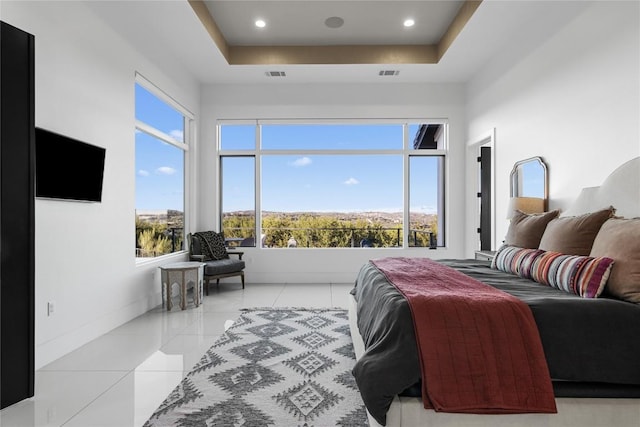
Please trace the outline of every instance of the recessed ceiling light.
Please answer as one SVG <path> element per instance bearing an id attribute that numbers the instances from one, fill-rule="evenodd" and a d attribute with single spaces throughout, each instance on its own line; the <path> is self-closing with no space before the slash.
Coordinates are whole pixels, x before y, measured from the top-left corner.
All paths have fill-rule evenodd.
<path id="1" fill-rule="evenodd" d="M 414 20 L 409 18 L 410 19 L 406 19 L 403 24 L 406 27 L 411 27 L 415 25 L 415 21 Z"/>
<path id="2" fill-rule="evenodd" d="M 261 19 L 259 19 L 255 21 L 255 26 L 259 28 L 264 28 L 266 26 L 266 22 L 263 20 Z"/>
<path id="3" fill-rule="evenodd" d="M 340 17 L 335 16 L 331 17 L 330 17 L 325 20 L 325 25 L 330 28 L 340 28 L 344 23 L 344 19 Z"/>

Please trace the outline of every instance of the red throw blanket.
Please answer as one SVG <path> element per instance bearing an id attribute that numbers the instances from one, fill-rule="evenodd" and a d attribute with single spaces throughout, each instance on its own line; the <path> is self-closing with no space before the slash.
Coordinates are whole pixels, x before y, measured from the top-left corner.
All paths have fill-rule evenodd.
<path id="1" fill-rule="evenodd" d="M 499 414 L 504 413 L 557 413 L 552 385 L 537 327 L 529 307 L 517 298 L 474 279 L 450 267 L 426 258 L 411 258 L 393 257 L 371 261 L 407 299 L 412 313 L 421 365 L 424 408 L 446 412 Z"/>

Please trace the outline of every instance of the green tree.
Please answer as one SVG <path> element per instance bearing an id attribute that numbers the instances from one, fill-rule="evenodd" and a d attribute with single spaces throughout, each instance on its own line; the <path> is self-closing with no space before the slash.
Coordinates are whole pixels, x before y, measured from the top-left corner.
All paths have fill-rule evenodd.
<path id="1" fill-rule="evenodd" d="M 183 229 L 173 231 L 169 229 L 168 224 L 164 223 L 144 221 L 136 217 L 136 247 L 142 256 L 153 257 L 170 253 L 174 250 L 181 250 L 183 242 Z M 175 241 L 172 246 L 173 239 Z"/>
<path id="2" fill-rule="evenodd" d="M 342 219 L 332 215 L 324 215 L 307 213 L 299 214 L 275 213 L 266 213 L 262 219 L 262 231 L 265 235 L 265 246 L 285 248 L 291 236 L 295 239 L 298 247 L 314 247 L 319 248 L 342 247 L 358 247 L 363 239 L 367 239 L 374 247 L 396 247 L 402 245 L 403 237 L 403 231 L 401 226 L 394 224 L 362 218 L 352 220 Z M 236 230 L 243 230 L 243 234 L 237 237 L 245 237 L 249 229 L 252 237 L 255 226 L 255 217 L 248 215 L 229 214 L 223 218 L 223 227 L 226 237 L 235 237 Z M 437 217 L 433 216 L 427 224 L 422 222 L 411 225 L 410 246 L 429 246 L 429 233 L 433 230 L 437 230 Z"/>
<path id="3" fill-rule="evenodd" d="M 160 255 L 171 252 L 171 241 L 167 237 L 162 235 L 158 236 L 152 229 L 146 229 L 140 233 L 138 240 L 141 251 L 144 255 L 156 256 Z"/>

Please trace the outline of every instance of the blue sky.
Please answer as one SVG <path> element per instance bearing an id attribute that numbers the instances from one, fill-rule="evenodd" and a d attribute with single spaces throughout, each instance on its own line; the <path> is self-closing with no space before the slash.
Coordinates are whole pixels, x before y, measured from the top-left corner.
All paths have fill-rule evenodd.
<path id="1" fill-rule="evenodd" d="M 403 204 L 403 155 L 348 155 L 288 154 L 262 156 L 262 209 L 273 211 L 331 211 L 346 212 L 369 211 L 401 212 Z M 402 145 L 402 126 L 397 124 L 387 125 L 262 125 L 262 146 L 264 150 L 326 149 L 400 149 Z M 136 131 L 136 210 L 183 209 L 183 163 L 181 150 L 140 131 Z M 225 158 L 223 166 L 223 183 L 224 211 L 254 210 L 254 159 L 246 157 Z M 141 121 L 181 141 L 183 137 L 183 116 L 140 86 L 136 84 L 136 119 Z M 437 159 L 424 157 L 411 160 L 411 208 L 413 212 L 430 213 L 435 212 L 437 199 Z M 224 125 L 222 129 L 222 149 L 253 150 L 255 143 L 255 125 Z M 410 125 L 411 141 L 419 125 Z"/>
<path id="2" fill-rule="evenodd" d="M 262 210 L 291 212 L 302 211 L 348 212 L 369 211 L 401 212 L 403 204 L 403 155 L 342 155 L 333 153 L 329 155 L 317 154 L 278 154 L 262 156 Z M 402 125 L 397 125 L 264 125 L 262 129 L 262 150 L 329 149 L 398 149 L 402 147 Z M 223 170 L 223 182 L 224 212 L 254 209 L 253 193 L 254 164 L 251 158 L 233 157 L 224 159 Z M 437 194 L 437 159 L 422 157 L 411 160 L 411 204 L 413 212 L 430 213 L 436 212 Z M 251 150 L 255 147 L 255 127 L 250 125 L 236 126 L 227 125 L 222 127 L 222 149 Z M 417 129 L 417 125 L 412 127 L 412 134 Z"/>
<path id="3" fill-rule="evenodd" d="M 182 150 L 159 140 L 149 134 L 136 130 L 136 210 L 159 210 L 174 209 L 183 211 L 184 201 L 183 186 L 184 166 Z M 184 129 L 183 116 L 175 110 L 140 86 L 136 84 L 136 119 L 149 125 L 171 136 L 179 141 L 183 140 Z"/>

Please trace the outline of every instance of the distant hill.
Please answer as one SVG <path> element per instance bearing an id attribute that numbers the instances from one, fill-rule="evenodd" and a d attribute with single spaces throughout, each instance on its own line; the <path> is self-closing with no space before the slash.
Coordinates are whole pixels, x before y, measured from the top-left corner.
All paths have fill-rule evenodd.
<path id="1" fill-rule="evenodd" d="M 136 210 L 136 215 L 138 220 L 151 223 L 158 223 L 167 224 L 171 227 L 182 228 L 184 223 L 184 215 L 182 211 L 174 210 Z"/>
<path id="2" fill-rule="evenodd" d="M 271 217 L 275 217 L 288 218 L 294 220 L 303 216 L 320 218 L 323 217 L 335 218 L 342 221 L 354 221 L 364 219 L 372 223 L 377 223 L 388 226 L 402 224 L 403 216 L 403 212 L 383 212 L 379 211 L 359 212 L 285 212 L 263 211 L 262 218 Z M 436 221 L 438 215 L 434 214 L 412 213 L 412 219 L 414 224 L 428 224 Z M 233 211 L 222 214 L 224 217 L 241 216 L 253 216 L 255 211 Z"/>

